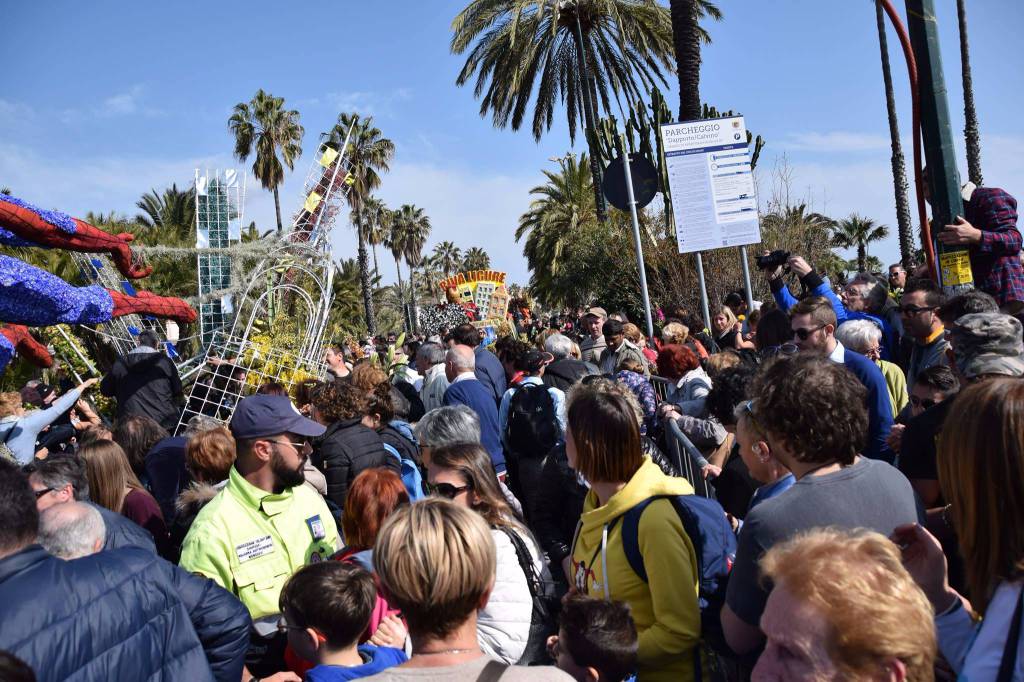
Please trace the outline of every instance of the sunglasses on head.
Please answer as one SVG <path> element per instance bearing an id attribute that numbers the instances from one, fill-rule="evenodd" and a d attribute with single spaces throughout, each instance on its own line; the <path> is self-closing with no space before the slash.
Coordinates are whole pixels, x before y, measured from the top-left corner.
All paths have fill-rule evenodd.
<path id="1" fill-rule="evenodd" d="M 811 335 L 819 330 L 823 329 L 827 325 L 823 324 L 812 328 L 799 328 L 794 330 L 794 334 L 801 340 L 804 341 L 808 339 Z"/>
<path id="2" fill-rule="evenodd" d="M 455 486 L 449 483 L 437 483 L 435 484 L 428 484 L 429 491 L 433 494 L 440 497 L 451 500 L 455 499 L 458 495 L 472 488 L 470 484 L 459 486 Z"/>
<path id="3" fill-rule="evenodd" d="M 910 401 L 914 407 L 921 407 L 925 409 L 929 409 L 938 403 L 934 400 L 930 399 L 922 399 L 914 395 L 910 395 Z"/>

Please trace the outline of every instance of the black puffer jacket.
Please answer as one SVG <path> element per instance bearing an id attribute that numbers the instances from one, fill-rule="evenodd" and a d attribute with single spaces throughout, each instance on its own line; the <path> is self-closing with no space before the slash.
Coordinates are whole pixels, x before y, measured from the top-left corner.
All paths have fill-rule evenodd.
<path id="1" fill-rule="evenodd" d="M 105 376 L 100 384 L 101 393 L 106 396 L 116 397 L 117 403 L 117 419 L 121 420 L 129 416 L 142 415 L 151 417 L 169 431 L 173 432 L 177 426 L 179 414 L 179 403 L 183 392 L 177 368 L 168 356 L 161 352 L 136 350 L 116 360 L 109 374 Z"/>
<path id="2" fill-rule="evenodd" d="M 566 392 L 586 376 L 600 373 L 596 366 L 570 357 L 566 357 L 554 361 L 546 367 L 542 380 L 546 386 L 553 387 Z"/>
<path id="3" fill-rule="evenodd" d="M 357 475 L 366 469 L 377 467 L 388 467 L 400 474 L 400 463 L 384 449 L 382 439 L 375 431 L 363 425 L 358 418 L 334 423 L 329 426 L 324 434 L 316 442 L 312 459 L 313 463 L 324 473 L 327 483 L 327 498 L 340 509 L 344 509 L 345 500 L 350 485 Z"/>
<path id="4" fill-rule="evenodd" d="M 570 553 L 572 540 L 583 509 L 585 498 L 590 489 L 579 482 L 576 472 L 569 467 L 564 444 L 554 447 L 543 460 L 536 494 L 529 497 L 533 507 L 527 511 L 532 530 L 542 549 L 549 557 L 553 576 L 562 577 L 561 562 Z M 678 472 L 653 441 L 645 436 L 642 440 L 644 454 L 649 457 L 669 476 L 679 476 Z"/>
<path id="5" fill-rule="evenodd" d="M 190 682 L 235 682 L 240 679 L 252 624 L 247 610 L 236 598 L 210 580 L 193 575 L 139 548 L 121 548 L 67 562 L 53 557 L 38 545 L 33 545 L 0 561 L 0 603 L 4 604 L 0 626 L 0 646 L 32 666 L 40 682 L 85 682 L 113 680 L 186 680 Z"/>
<path id="6" fill-rule="evenodd" d="M 421 458 L 418 446 L 390 425 L 385 425 L 378 432 L 383 442 L 393 447 L 399 452 L 403 459 L 408 459 L 414 462 L 419 466 L 421 465 Z"/>

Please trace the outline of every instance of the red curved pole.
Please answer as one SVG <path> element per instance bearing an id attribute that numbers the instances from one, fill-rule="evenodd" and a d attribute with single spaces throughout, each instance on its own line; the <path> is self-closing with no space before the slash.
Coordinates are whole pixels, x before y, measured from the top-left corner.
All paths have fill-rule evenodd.
<path id="1" fill-rule="evenodd" d="M 933 280 L 937 281 L 934 249 L 925 206 L 920 118 L 920 97 L 916 62 L 907 32 L 900 18 L 890 0 L 879 0 L 894 27 L 903 49 L 909 75 L 912 105 L 913 146 L 915 186 L 919 219 L 921 225 L 922 239 L 930 276 Z"/>

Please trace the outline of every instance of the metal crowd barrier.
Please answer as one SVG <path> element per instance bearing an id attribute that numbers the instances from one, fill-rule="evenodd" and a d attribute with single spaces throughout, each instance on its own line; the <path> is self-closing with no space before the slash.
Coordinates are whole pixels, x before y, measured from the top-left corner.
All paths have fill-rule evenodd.
<path id="1" fill-rule="evenodd" d="M 704 477 L 701 471 L 707 460 L 684 433 L 674 419 L 664 419 L 666 439 L 669 451 L 668 455 L 682 475 L 689 481 L 699 496 L 715 499 L 714 489 Z"/>

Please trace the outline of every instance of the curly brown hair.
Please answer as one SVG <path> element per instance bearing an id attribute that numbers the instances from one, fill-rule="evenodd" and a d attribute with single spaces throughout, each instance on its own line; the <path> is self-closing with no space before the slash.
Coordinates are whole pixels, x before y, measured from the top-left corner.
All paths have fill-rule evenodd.
<path id="1" fill-rule="evenodd" d="M 388 381 L 387 374 L 376 365 L 370 362 L 364 362 L 355 364 L 349 376 L 349 381 L 355 386 L 365 392 L 373 391 L 380 384 Z"/>
<path id="2" fill-rule="evenodd" d="M 836 461 L 842 464 L 850 464 L 867 443 L 868 417 L 866 406 L 867 390 L 849 370 L 823 356 L 809 353 L 802 353 L 791 357 L 781 357 L 767 365 L 755 378 L 751 388 L 753 420 L 772 438 L 781 440 L 798 461 L 808 463 L 826 463 Z"/>
<path id="3" fill-rule="evenodd" d="M 313 403 L 322 420 L 328 424 L 360 418 L 366 414 L 368 403 L 368 398 L 365 391 L 346 381 L 326 383 L 313 397 Z"/>

